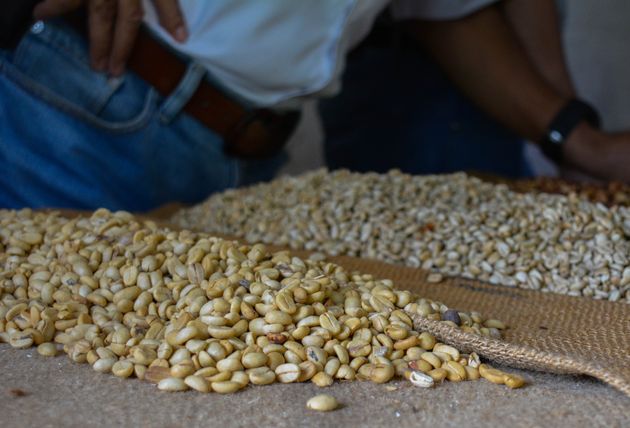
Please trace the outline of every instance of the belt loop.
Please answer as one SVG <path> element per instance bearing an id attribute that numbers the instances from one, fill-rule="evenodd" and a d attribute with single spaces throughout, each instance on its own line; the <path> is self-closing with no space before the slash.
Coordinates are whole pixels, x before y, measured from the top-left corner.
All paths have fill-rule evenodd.
<path id="1" fill-rule="evenodd" d="M 203 66 L 195 62 L 191 62 L 188 66 L 185 74 L 175 89 L 164 101 L 160 109 L 160 122 L 167 124 L 174 119 L 176 115 L 180 112 L 187 103 L 192 95 L 194 94 L 207 71 Z"/>

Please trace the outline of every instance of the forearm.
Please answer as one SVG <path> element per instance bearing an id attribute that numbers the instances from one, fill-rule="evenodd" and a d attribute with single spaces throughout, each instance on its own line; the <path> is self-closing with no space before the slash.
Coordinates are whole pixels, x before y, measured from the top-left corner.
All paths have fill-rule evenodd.
<path id="1" fill-rule="evenodd" d="M 561 40 L 561 33 L 557 9 L 553 0 L 506 0 L 500 3 L 500 7 L 513 30 L 534 66 L 553 87 L 564 95 L 571 97 L 575 97 L 575 90 L 566 65 Z"/>
<path id="2" fill-rule="evenodd" d="M 434 57 L 456 84 L 482 108 L 498 120 L 524 137 L 535 141 L 541 138 L 550 122 L 566 101 L 566 97 L 547 83 L 534 66 L 498 7 L 494 6 L 459 20 L 447 21 L 410 21 L 408 25 L 409 29 Z"/>

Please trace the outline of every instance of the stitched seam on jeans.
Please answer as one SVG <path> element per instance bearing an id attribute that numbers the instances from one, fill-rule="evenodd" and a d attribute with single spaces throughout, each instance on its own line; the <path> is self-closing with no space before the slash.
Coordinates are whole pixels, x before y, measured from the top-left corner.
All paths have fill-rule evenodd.
<path id="1" fill-rule="evenodd" d="M 145 97 L 144 106 L 137 116 L 129 121 L 113 122 L 101 119 L 95 116 L 67 100 L 31 79 L 23 75 L 18 71 L 8 66 L 4 61 L 0 66 L 0 70 L 12 81 L 18 85 L 24 90 L 44 102 L 50 106 L 70 115 L 91 125 L 115 133 L 123 133 L 136 131 L 146 125 L 150 120 L 154 111 L 153 105 L 158 96 L 152 87 Z"/>
<path id="2" fill-rule="evenodd" d="M 187 81 L 193 79 L 192 73 L 196 68 L 194 63 L 191 64 L 173 92 L 169 94 L 163 103 L 160 107 L 159 112 L 160 121 L 167 124 L 173 120 L 178 114 L 182 112 L 187 103 L 194 94 L 203 80 L 205 73 L 193 77 L 196 81 L 194 88 L 190 88 L 190 82 Z M 175 113 L 168 112 L 171 110 L 171 105 L 180 104 Z M 187 96 L 183 99 L 179 99 L 184 92 L 188 92 Z"/>
<path id="3" fill-rule="evenodd" d="M 177 103 L 181 104 L 180 108 L 174 110 L 179 110 L 174 113 L 170 113 L 166 114 L 164 110 L 170 110 L 171 105 L 176 103 L 174 100 L 179 98 L 180 94 L 184 93 L 184 89 L 181 84 L 181 82 L 172 93 L 167 97 L 162 105 L 159 110 L 159 115 L 160 119 L 164 124 L 168 124 L 170 122 L 176 117 L 179 112 L 181 112 L 187 103 L 188 102 L 180 102 L 178 99 Z"/>
<path id="4" fill-rule="evenodd" d="M 54 50 L 57 53 L 61 53 L 68 60 L 85 69 L 90 70 L 89 53 L 79 47 L 81 36 L 68 34 L 71 30 L 63 26 L 47 23 L 43 32 L 37 34 L 31 33 L 26 35 L 24 42 L 28 44 L 41 43 L 47 48 Z M 21 50 L 19 45 L 17 51 Z"/>
<path id="5" fill-rule="evenodd" d="M 34 82 L 37 78 L 29 76 L 27 71 L 22 71 L 21 66 L 28 56 L 39 53 L 39 49 L 54 50 L 53 55 L 58 55 L 62 57 L 62 61 L 67 62 L 71 66 L 82 72 L 96 74 L 97 72 L 91 69 L 88 62 L 86 62 L 86 55 L 82 55 L 68 48 L 68 43 L 64 44 L 54 40 L 59 37 L 50 37 L 41 34 L 28 34 L 15 51 L 14 57 L 11 62 L 18 71 Z M 94 102 L 88 104 L 88 108 L 96 109 L 100 110 L 104 109 L 110 98 L 115 94 L 115 90 L 107 90 L 102 96 L 94 98 Z M 42 44 L 43 48 L 35 45 Z"/>
<path id="6" fill-rule="evenodd" d="M 47 22 L 43 31 L 38 33 L 28 32 L 20 43 L 15 51 L 14 59 L 12 62 L 19 71 L 20 69 L 19 64 L 30 55 L 37 54 L 42 50 L 46 50 L 45 55 L 50 54 L 58 56 L 65 62 L 73 66 L 79 71 L 87 73 L 98 74 L 92 69 L 90 64 L 89 53 L 84 45 L 85 40 L 84 37 L 63 23 Z M 109 99 L 113 96 L 115 91 L 108 90 L 101 96 L 94 98 L 94 102 L 87 107 L 100 110 L 105 107 Z M 98 117 L 98 112 L 92 114 Z M 36 81 L 36 78 L 30 78 Z M 126 75 L 121 78 L 125 79 Z"/>

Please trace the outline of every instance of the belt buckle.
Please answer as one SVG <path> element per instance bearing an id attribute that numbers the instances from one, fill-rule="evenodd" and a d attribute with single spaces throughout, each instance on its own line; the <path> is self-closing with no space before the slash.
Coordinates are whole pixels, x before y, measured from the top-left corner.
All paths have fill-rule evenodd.
<path id="1" fill-rule="evenodd" d="M 279 152 L 284 146 L 296 127 L 301 114 L 299 110 L 285 113 L 279 113 L 264 108 L 249 111 L 229 133 L 224 140 L 224 150 L 228 155 L 248 159 L 257 159 L 271 156 Z"/>

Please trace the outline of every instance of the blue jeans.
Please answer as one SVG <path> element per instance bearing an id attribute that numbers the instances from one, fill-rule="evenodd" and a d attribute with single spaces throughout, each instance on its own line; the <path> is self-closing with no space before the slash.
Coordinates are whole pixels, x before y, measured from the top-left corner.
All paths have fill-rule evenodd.
<path id="1" fill-rule="evenodd" d="M 207 72 L 193 61 L 175 92 L 164 98 L 142 79 L 130 72 L 117 79 L 90 70 L 87 43 L 78 34 L 58 23 L 37 23 L 13 52 L 0 51 L 0 207 L 59 207 L 83 209 L 102 207 L 139 211 L 148 210 L 170 201 L 196 203 L 215 191 L 270 179 L 287 156 L 283 153 L 267 160 L 245 162 L 224 154 L 222 138 L 181 110 Z"/>
<path id="2" fill-rule="evenodd" d="M 478 171 L 512 177 L 530 176 L 531 172 L 524 157 L 524 142 L 483 112 L 461 94 L 432 60 L 422 53 L 418 47 L 403 44 L 402 46 L 364 46 L 349 57 L 343 80 L 343 91 L 335 98 L 320 101 L 319 106 L 326 135 L 325 148 L 326 161 L 330 168 L 347 168 L 358 171 L 372 171 L 383 172 L 395 168 L 415 174 L 446 173 L 456 171 Z"/>

